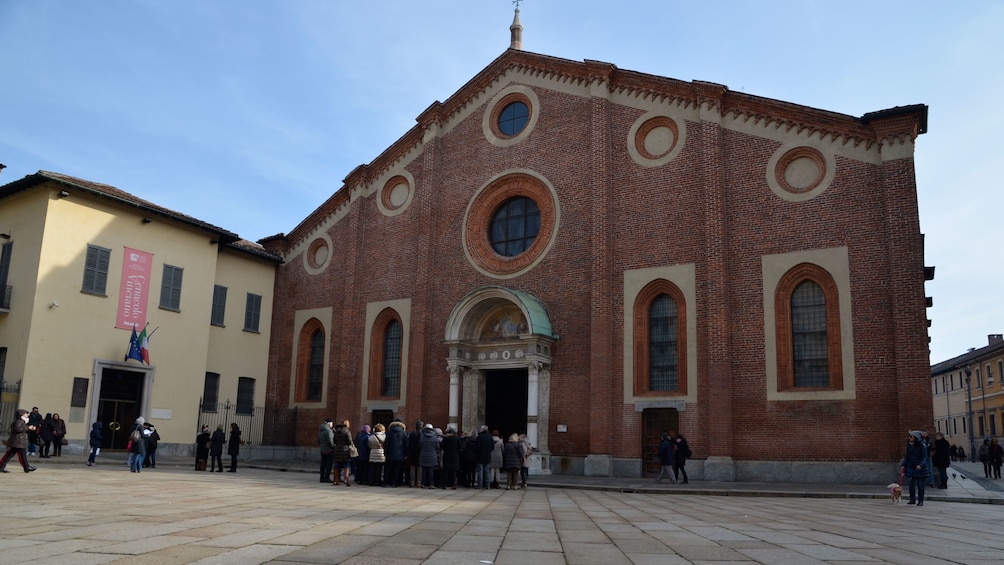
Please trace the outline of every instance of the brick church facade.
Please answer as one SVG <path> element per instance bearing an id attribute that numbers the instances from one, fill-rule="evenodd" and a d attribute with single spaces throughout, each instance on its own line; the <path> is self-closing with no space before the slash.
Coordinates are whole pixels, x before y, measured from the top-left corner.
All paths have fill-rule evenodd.
<path id="1" fill-rule="evenodd" d="M 316 448 L 316 426 L 326 417 L 351 420 L 352 428 L 399 418 L 411 427 L 417 419 L 474 433 L 481 424 L 509 433 L 526 431 L 535 447 L 533 472 L 638 477 L 652 473 L 658 437 L 664 429 L 684 434 L 692 447 L 691 478 L 712 480 L 867 481 L 889 477 L 909 429 L 930 427 L 932 418 L 923 258 L 913 157 L 916 138 L 926 130 L 927 106 L 903 106 L 855 117 L 729 90 L 723 85 L 648 75 L 596 61 L 577 62 L 521 51 L 516 18 L 511 47 L 444 102 L 435 102 L 417 118 L 418 124 L 371 162 L 354 169 L 330 198 L 289 233 L 260 242 L 285 258 L 277 274 L 267 398 L 272 414 L 297 412 L 296 445 Z"/>

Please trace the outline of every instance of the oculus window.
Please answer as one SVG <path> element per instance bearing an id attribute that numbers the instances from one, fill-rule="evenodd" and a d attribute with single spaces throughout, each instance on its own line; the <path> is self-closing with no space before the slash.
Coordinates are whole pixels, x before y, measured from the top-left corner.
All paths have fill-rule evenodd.
<path id="1" fill-rule="evenodd" d="M 530 198 L 523 196 L 508 199 L 494 213 L 490 223 L 489 232 L 489 240 L 494 251 L 500 255 L 507 257 L 514 257 L 523 253 L 532 246 L 539 232 L 541 223 L 541 215 L 537 204 Z"/>

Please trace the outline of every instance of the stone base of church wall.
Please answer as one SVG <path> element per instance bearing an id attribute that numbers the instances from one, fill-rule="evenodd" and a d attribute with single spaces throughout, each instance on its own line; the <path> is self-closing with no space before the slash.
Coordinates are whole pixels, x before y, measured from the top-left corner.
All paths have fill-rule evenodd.
<path id="1" fill-rule="evenodd" d="M 690 481 L 737 482 L 847 484 L 884 484 L 896 479 L 898 471 L 898 462 L 871 462 L 811 461 L 790 462 L 784 461 L 737 461 L 727 457 L 713 457 L 706 459 L 687 460 L 686 468 Z M 627 478 L 639 478 L 643 476 L 643 467 L 641 459 L 615 458 L 605 455 L 593 455 L 584 457 L 550 456 L 550 470 L 553 475 L 622 477 Z"/>

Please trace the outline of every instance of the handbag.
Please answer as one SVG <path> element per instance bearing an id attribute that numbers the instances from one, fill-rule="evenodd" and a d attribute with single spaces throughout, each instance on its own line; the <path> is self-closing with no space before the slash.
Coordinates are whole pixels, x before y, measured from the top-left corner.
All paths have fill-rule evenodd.
<path id="1" fill-rule="evenodd" d="M 65 437 L 61 439 L 61 445 L 68 445 L 68 441 Z"/>
<path id="2" fill-rule="evenodd" d="M 353 444 L 350 444 L 349 449 L 349 454 L 351 458 L 355 458 L 359 456 L 358 448 Z"/>

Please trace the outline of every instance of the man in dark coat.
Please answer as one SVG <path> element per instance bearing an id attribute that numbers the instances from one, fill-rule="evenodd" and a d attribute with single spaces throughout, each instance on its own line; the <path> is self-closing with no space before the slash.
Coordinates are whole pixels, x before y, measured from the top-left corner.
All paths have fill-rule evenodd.
<path id="1" fill-rule="evenodd" d="M 334 444 L 333 419 L 326 418 L 319 428 L 318 434 L 319 450 L 321 458 L 320 465 L 320 483 L 332 483 L 332 471 L 335 445 Z"/>
<path id="2" fill-rule="evenodd" d="M 410 477 L 409 481 L 411 487 L 419 487 L 421 480 L 421 466 L 419 465 L 420 443 L 420 437 L 421 431 L 424 427 L 424 421 L 418 420 L 415 424 L 415 429 L 409 435 L 408 452 L 407 452 Z"/>
<path id="3" fill-rule="evenodd" d="M 384 444 L 385 456 L 384 483 L 390 487 L 398 487 L 401 482 L 402 470 L 406 454 L 410 452 L 411 442 L 405 424 L 399 420 L 393 420 L 388 427 Z"/>
<path id="4" fill-rule="evenodd" d="M 476 447 L 476 466 L 474 488 L 479 488 L 488 489 L 489 487 L 491 472 L 491 456 L 494 449 L 494 440 L 490 434 L 487 425 L 482 425 L 477 438 Z"/>

